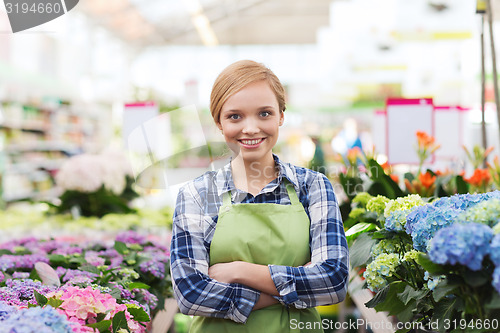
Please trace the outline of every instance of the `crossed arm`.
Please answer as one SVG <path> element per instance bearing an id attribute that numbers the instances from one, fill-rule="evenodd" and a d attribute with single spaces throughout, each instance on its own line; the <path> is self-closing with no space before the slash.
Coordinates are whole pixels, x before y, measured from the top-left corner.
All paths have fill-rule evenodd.
<path id="1" fill-rule="evenodd" d="M 220 282 L 229 283 L 237 283 L 248 286 L 261 292 L 257 302 L 252 309 L 255 310 L 266 307 L 270 305 L 278 303 L 278 301 L 270 295 L 279 296 L 279 293 L 272 279 L 268 266 L 249 263 L 241 261 L 235 261 L 233 262 L 216 264 L 210 267 L 208 270 L 209 277 Z"/>

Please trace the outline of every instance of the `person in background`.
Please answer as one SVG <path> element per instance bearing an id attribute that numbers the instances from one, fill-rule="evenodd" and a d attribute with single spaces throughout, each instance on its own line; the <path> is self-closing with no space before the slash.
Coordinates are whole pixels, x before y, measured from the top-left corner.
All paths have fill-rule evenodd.
<path id="1" fill-rule="evenodd" d="M 232 64 L 223 70 L 214 83 L 211 95 L 210 110 L 216 125 L 220 130 L 233 155 L 228 164 L 218 171 L 210 171 L 184 185 L 179 191 L 174 214 L 171 247 L 171 271 L 174 294 L 182 313 L 195 316 L 190 332 L 216 333 L 261 332 L 271 333 L 298 332 L 302 326 L 311 328 L 303 332 L 322 332 L 321 321 L 315 306 L 338 303 L 345 299 L 348 279 L 348 250 L 338 204 L 330 181 L 320 173 L 283 162 L 272 151 L 277 141 L 280 127 L 284 121 L 285 102 L 283 86 L 273 72 L 262 64 L 247 59 Z"/>

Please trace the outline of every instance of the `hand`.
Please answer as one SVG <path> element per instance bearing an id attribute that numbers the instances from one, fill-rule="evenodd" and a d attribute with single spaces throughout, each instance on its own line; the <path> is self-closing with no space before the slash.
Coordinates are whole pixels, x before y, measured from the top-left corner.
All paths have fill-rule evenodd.
<path id="1" fill-rule="evenodd" d="M 209 277 L 223 283 L 235 283 L 237 278 L 238 268 L 240 263 L 238 260 L 233 262 L 223 263 L 219 263 L 209 267 L 208 271 Z"/>

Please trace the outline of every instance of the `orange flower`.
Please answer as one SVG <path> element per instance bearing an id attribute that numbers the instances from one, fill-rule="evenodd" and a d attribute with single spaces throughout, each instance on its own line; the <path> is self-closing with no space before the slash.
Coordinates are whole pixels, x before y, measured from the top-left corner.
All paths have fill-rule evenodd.
<path id="1" fill-rule="evenodd" d="M 395 174 L 391 174 L 389 175 L 392 180 L 396 183 L 399 183 L 399 177 Z"/>
<path id="2" fill-rule="evenodd" d="M 423 174 L 419 174 L 419 178 L 420 182 L 425 188 L 429 189 L 434 183 L 436 179 L 436 176 L 434 176 L 429 172 L 427 172 Z"/>
<path id="3" fill-rule="evenodd" d="M 472 185 L 477 187 L 482 186 L 489 183 L 491 179 L 491 177 L 488 169 L 483 169 L 477 168 L 476 170 L 475 168 L 473 175 L 469 178 L 465 178 L 465 181 Z"/>
<path id="4" fill-rule="evenodd" d="M 356 165 L 357 163 L 358 158 L 361 157 L 361 151 L 359 147 L 355 147 L 353 148 L 348 150 L 347 155 L 347 160 L 349 161 L 351 165 Z"/>
<path id="5" fill-rule="evenodd" d="M 419 147 L 424 147 L 426 148 L 431 146 L 435 142 L 435 138 L 427 134 L 426 132 L 422 131 L 417 131 L 416 135 L 417 137 Z"/>

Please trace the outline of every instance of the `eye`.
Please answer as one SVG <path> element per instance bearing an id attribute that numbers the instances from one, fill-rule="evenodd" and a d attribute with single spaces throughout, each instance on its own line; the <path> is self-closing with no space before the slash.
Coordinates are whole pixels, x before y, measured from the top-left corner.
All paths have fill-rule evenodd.
<path id="1" fill-rule="evenodd" d="M 273 112 L 267 111 L 263 111 L 259 114 L 263 117 L 268 117 L 273 114 L 271 113 Z"/>
<path id="2" fill-rule="evenodd" d="M 233 120 L 237 120 L 241 118 L 240 115 L 236 114 L 231 114 L 227 116 L 228 119 Z"/>

